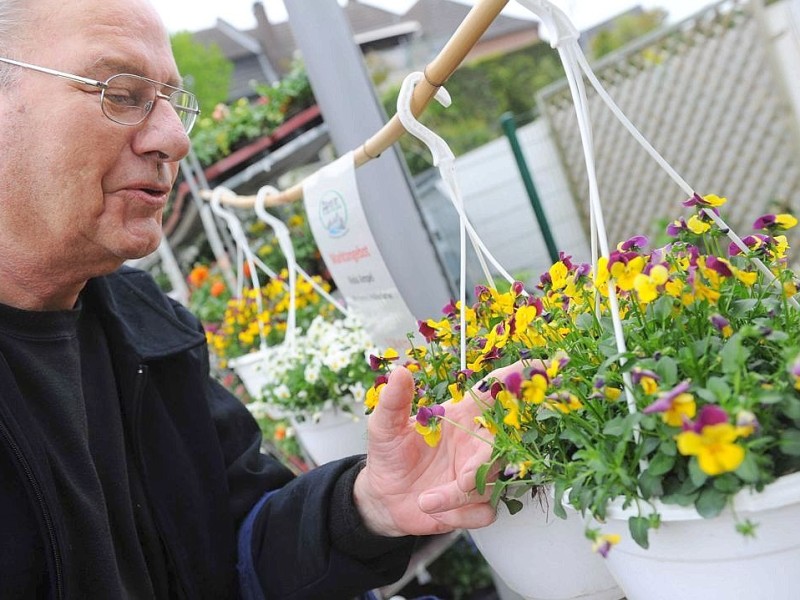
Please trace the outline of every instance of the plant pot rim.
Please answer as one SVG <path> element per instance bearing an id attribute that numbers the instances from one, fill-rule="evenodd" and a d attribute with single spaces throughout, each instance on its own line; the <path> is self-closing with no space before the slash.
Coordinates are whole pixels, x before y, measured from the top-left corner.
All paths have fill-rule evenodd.
<path id="1" fill-rule="evenodd" d="M 780 508 L 791 504 L 800 502 L 800 472 L 795 472 L 780 477 L 759 492 L 746 488 L 737 493 L 733 498 L 732 507 L 736 514 L 757 512 Z M 641 501 L 642 514 L 651 514 L 657 511 L 662 521 L 681 521 L 700 520 L 705 519 L 691 505 L 687 507 L 665 503 L 657 500 L 648 502 Z M 618 498 L 609 503 L 606 514 L 607 519 L 626 520 L 630 517 L 640 515 L 635 503 L 623 508 L 624 498 Z"/>
<path id="2" fill-rule="evenodd" d="M 228 365 L 234 368 L 242 366 L 248 366 L 262 359 L 272 351 L 274 347 L 270 346 L 265 348 L 261 348 L 257 350 L 234 358 L 228 359 Z"/>

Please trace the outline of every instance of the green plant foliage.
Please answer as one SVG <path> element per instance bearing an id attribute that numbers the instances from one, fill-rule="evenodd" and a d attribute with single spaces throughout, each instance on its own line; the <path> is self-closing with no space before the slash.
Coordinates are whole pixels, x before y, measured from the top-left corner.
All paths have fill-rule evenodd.
<path id="1" fill-rule="evenodd" d="M 178 32 L 171 36 L 172 49 L 180 72 L 184 78 L 184 86 L 197 96 L 203 113 L 208 114 L 218 103 L 227 101 L 232 76 L 234 69 L 233 63 L 227 59 L 217 45 L 206 46 L 196 41 L 192 33 L 188 32 Z"/>
<path id="2" fill-rule="evenodd" d="M 254 85 L 254 89 L 258 96 L 256 99 L 240 98 L 231 104 L 217 103 L 202 114 L 192 133 L 193 148 L 200 162 L 205 165 L 213 163 L 227 156 L 239 147 L 253 140 L 271 133 L 287 119 L 292 113 L 313 103 L 313 94 L 304 68 L 301 62 L 296 62 L 288 74 L 279 82 L 273 85 L 261 84 Z"/>
<path id="3" fill-rule="evenodd" d="M 646 10 L 639 14 L 623 15 L 614 20 L 611 26 L 603 29 L 590 39 L 589 46 L 591 58 L 596 59 L 606 55 L 632 41 L 661 26 L 669 14 L 663 9 L 657 8 L 650 10 Z"/>

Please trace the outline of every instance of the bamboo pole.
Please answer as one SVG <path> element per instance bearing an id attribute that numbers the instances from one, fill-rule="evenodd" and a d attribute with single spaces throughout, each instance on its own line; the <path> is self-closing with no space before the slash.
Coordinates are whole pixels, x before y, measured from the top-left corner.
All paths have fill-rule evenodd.
<path id="1" fill-rule="evenodd" d="M 415 87 L 411 104 L 412 113 L 417 117 L 421 114 L 433 98 L 440 86 L 444 84 L 458 67 L 506 5 L 509 0 L 478 0 L 444 47 L 425 69 L 425 78 Z M 382 128 L 355 150 L 355 166 L 359 167 L 378 157 L 402 137 L 405 131 L 396 114 Z M 266 206 L 277 206 L 291 203 L 302 199 L 303 181 L 277 194 L 268 196 L 265 200 Z M 256 196 L 237 196 L 221 197 L 223 204 L 240 208 L 253 208 Z M 204 199 L 209 200 L 212 192 L 204 190 L 201 194 Z"/>

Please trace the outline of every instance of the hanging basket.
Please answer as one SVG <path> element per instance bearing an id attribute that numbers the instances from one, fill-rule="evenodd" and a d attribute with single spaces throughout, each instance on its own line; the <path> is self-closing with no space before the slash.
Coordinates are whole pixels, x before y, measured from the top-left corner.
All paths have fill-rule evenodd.
<path id="1" fill-rule="evenodd" d="M 327 406 L 317 413 L 302 420 L 293 415 L 290 419 L 300 445 L 316 466 L 353 455 L 365 454 L 367 450 L 367 417 L 359 413 L 360 407 L 351 396 L 349 403 L 345 400 L 344 405 L 349 405 L 352 412 L 331 406 Z"/>
<path id="2" fill-rule="evenodd" d="M 733 506 L 714 518 L 703 518 L 693 508 L 657 503 L 656 507 L 661 518 L 661 527 L 650 533 L 650 549 L 644 550 L 630 537 L 627 519 L 637 512 L 629 508 L 624 510 L 618 501 L 610 506 L 604 531 L 621 535 L 622 541 L 607 555 L 608 567 L 624 589 L 628 600 L 705 600 L 712 597 L 730 600 L 742 599 L 795 600 L 800 592 L 800 542 L 796 533 L 800 530 L 800 472 L 780 478 L 761 492 L 742 491 L 734 498 Z M 736 531 L 736 523 L 748 518 L 758 524 L 754 537 L 745 537 Z"/>
<path id="3" fill-rule="evenodd" d="M 267 371 L 270 359 L 275 353 L 275 347 L 265 347 L 256 351 L 228 361 L 228 365 L 233 369 L 241 380 L 250 397 L 255 401 L 260 401 L 263 393 L 264 386 L 268 384 Z M 263 403 L 264 410 L 268 417 L 274 420 L 285 419 L 288 415 L 282 408 L 271 403 Z"/>
<path id="4" fill-rule="evenodd" d="M 601 556 L 592 551 L 583 534 L 584 524 L 579 515 L 572 513 L 564 520 L 553 514 L 551 507 L 553 500 L 551 488 L 542 488 L 534 496 L 528 491 L 522 500 L 523 506 L 519 513 L 511 515 L 504 503 L 498 506 L 497 520 L 487 527 L 468 532 L 488 563 L 509 588 L 527 600 L 620 600 L 622 594 Z"/>

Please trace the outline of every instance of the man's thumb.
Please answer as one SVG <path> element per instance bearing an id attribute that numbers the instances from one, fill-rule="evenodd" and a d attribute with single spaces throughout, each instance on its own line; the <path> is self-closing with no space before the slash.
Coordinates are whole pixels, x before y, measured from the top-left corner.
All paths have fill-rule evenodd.
<path id="1" fill-rule="evenodd" d="M 382 429 L 386 428 L 395 430 L 402 429 L 407 426 L 414 394 L 414 382 L 411 373 L 404 367 L 397 367 L 390 373 L 387 384 L 381 391 L 377 406 L 369 419 L 375 422 Z"/>

